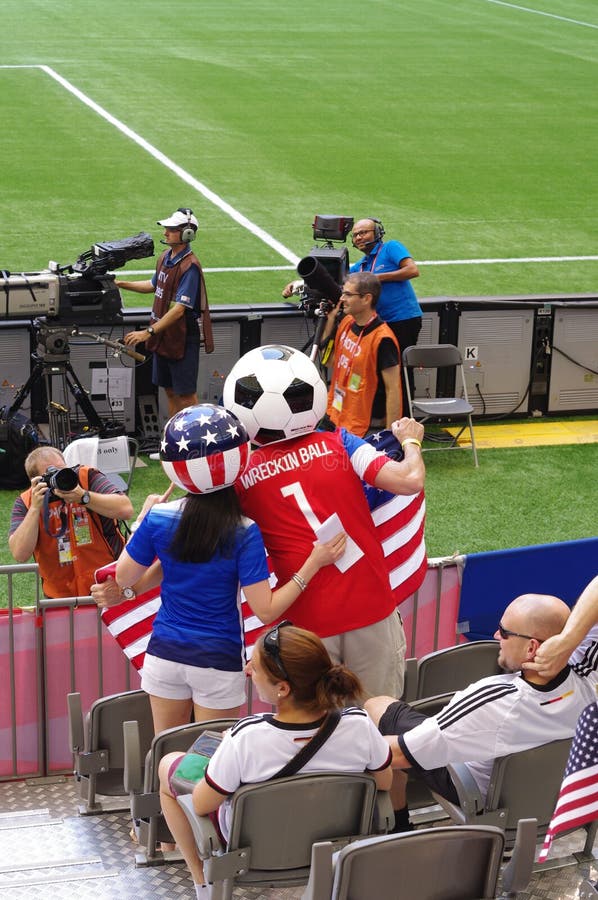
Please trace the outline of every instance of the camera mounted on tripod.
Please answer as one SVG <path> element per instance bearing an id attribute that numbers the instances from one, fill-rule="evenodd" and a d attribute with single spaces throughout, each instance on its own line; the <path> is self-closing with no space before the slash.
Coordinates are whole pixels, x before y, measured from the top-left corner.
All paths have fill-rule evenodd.
<path id="1" fill-rule="evenodd" d="M 344 216 L 316 215 L 312 224 L 314 240 L 324 240 L 322 247 L 317 245 L 311 249 L 308 256 L 302 258 L 297 265 L 297 271 L 304 283 L 299 294 L 299 307 L 308 318 L 325 317 L 339 300 L 343 283 L 349 271 L 349 255 L 346 247 L 336 248 L 333 243 L 344 243 L 355 222 L 352 217 Z"/>
<path id="2" fill-rule="evenodd" d="M 94 244 L 89 251 L 82 253 L 74 264 L 65 266 L 50 262 L 46 271 L 14 275 L 4 270 L 0 272 L 0 319 L 29 319 L 37 349 L 32 356 L 33 366 L 28 380 L 17 392 L 11 404 L 0 409 L 0 426 L 16 421 L 17 414 L 35 384 L 42 383 L 46 399 L 51 444 L 62 450 L 72 437 L 68 399 L 70 393 L 86 418 L 88 431 L 104 437 L 122 433 L 123 429 L 118 423 L 101 419 L 71 365 L 69 339 L 73 336 L 86 337 L 111 349 L 115 356 L 125 355 L 143 363 L 145 357 L 123 343 L 112 340 L 103 335 L 81 330 L 86 327 L 121 324 L 123 319 L 121 296 L 110 270 L 122 267 L 128 260 L 143 258 L 154 255 L 154 243 L 150 234 L 141 232 L 131 238 Z M 59 402 L 53 399 L 52 380 L 58 380 L 61 389 Z"/>

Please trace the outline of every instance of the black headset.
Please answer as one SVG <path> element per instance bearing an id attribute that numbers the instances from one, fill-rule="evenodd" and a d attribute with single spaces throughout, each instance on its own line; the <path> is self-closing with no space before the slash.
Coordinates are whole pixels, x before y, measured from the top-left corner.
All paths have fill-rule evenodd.
<path id="1" fill-rule="evenodd" d="M 383 225 L 381 221 L 377 218 L 373 217 L 365 217 L 371 220 L 374 224 L 374 239 L 376 242 L 381 240 L 385 234 L 385 230 Z"/>
<path id="2" fill-rule="evenodd" d="M 197 228 L 191 221 L 191 216 L 193 215 L 193 211 L 188 208 L 179 208 L 176 210 L 187 216 L 187 224 L 182 226 L 181 225 L 180 238 L 181 242 L 186 243 L 192 242 L 196 237 Z"/>

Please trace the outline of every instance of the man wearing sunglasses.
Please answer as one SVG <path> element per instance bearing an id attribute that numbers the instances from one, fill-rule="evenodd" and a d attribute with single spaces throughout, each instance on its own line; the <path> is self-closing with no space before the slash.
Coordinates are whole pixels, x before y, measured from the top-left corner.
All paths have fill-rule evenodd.
<path id="1" fill-rule="evenodd" d="M 558 598 L 547 595 L 525 594 L 515 599 L 506 609 L 494 635 L 498 642 L 498 663 L 505 673 L 481 679 L 456 694 L 439 714 L 428 718 L 401 701 L 388 697 L 376 697 L 366 702 L 366 708 L 391 746 L 393 753 L 393 769 L 411 769 L 431 787 L 451 801 L 458 802 L 456 791 L 446 768 L 448 764 L 465 763 L 479 787 L 481 794 L 485 796 L 495 758 L 541 745 L 554 740 L 573 737 L 577 720 L 583 709 L 595 699 L 598 680 L 598 644 L 591 645 L 580 662 L 571 666 L 567 664 L 551 678 L 522 668 L 531 662 L 544 642 L 561 632 L 569 616 L 569 607 Z M 399 787 L 395 799 L 400 820 L 405 821 L 404 797 Z M 399 782 L 404 790 L 405 778 Z"/>

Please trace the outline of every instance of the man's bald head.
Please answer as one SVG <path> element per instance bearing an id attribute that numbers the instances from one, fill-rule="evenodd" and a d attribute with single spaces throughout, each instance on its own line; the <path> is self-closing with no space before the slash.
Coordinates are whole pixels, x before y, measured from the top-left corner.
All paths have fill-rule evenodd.
<path id="1" fill-rule="evenodd" d="M 506 628 L 505 618 L 511 623 L 511 630 L 530 635 L 541 641 L 545 640 L 561 632 L 570 614 L 570 608 L 559 598 L 551 595 L 535 594 L 522 594 L 514 600 L 506 609 L 503 615 L 503 622 Z M 517 627 L 512 627 L 513 620 L 519 623 Z"/>
<path id="2" fill-rule="evenodd" d="M 541 643 L 551 637 L 560 633 L 565 624 L 570 613 L 568 606 L 556 596 L 537 594 L 524 594 L 514 599 L 507 607 L 502 616 L 499 628 L 495 634 L 496 639 L 500 641 L 500 647 L 498 659 L 499 666 L 508 672 L 520 671 L 522 663 L 533 660 L 536 652 Z M 528 680 L 543 681 L 534 676 Z"/>

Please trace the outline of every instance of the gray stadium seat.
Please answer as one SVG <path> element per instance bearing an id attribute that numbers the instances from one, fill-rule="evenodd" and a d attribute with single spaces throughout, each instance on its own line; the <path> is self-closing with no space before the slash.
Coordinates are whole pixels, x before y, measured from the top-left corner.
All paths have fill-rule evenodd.
<path id="1" fill-rule="evenodd" d="M 233 795 L 232 806 L 231 832 L 226 849 L 221 845 L 210 818 L 197 816 L 193 809 L 191 795 L 179 796 L 178 801 L 191 823 L 206 879 L 213 884 L 211 896 L 214 900 L 230 900 L 234 887 L 279 887 L 307 884 L 311 860 L 311 849 L 314 842 L 363 837 L 373 833 L 378 792 L 374 779 L 370 774 L 312 773 L 243 786 Z M 380 792 L 381 804 L 380 827 L 385 831 L 392 818 L 388 819 L 389 799 L 385 792 Z"/>
<path id="2" fill-rule="evenodd" d="M 499 643 L 493 640 L 467 642 L 429 653 L 417 660 L 417 674 L 415 675 L 412 660 L 407 660 L 408 680 L 408 692 L 402 697 L 408 702 L 418 699 L 430 697 L 447 692 L 453 692 L 463 689 L 480 678 L 502 673 L 498 663 Z"/>
<path id="3" fill-rule="evenodd" d="M 504 846 L 504 835 L 499 828 L 492 826 L 471 826 L 461 828 L 450 826 L 422 830 L 409 833 L 369 838 L 347 845 L 334 860 L 332 843 L 316 843 L 312 849 L 311 876 L 302 900 L 437 900 L 481 900 L 495 897 Z M 512 897 L 527 887 L 531 874 L 536 842 L 536 822 L 532 819 L 519 822 L 517 845 L 510 862 L 502 873 L 502 890 Z"/>
<path id="4" fill-rule="evenodd" d="M 69 746 L 74 755 L 74 773 L 80 785 L 80 795 L 84 802 L 79 808 L 81 816 L 128 809 L 127 794 L 124 784 L 125 757 L 123 739 L 123 722 L 135 718 L 139 723 L 139 739 L 144 755 L 149 747 L 153 736 L 153 725 L 149 697 L 145 691 L 137 690 L 100 698 L 92 704 L 84 723 L 80 693 L 71 693 L 67 695 L 69 732 Z M 98 795 L 122 798 L 117 801 L 109 802 L 96 800 Z"/>
<path id="5" fill-rule="evenodd" d="M 136 866 L 164 864 L 167 860 L 163 852 L 156 847 L 159 842 L 172 842 L 172 838 L 161 811 L 158 770 L 160 761 L 166 754 L 177 751 L 186 752 L 198 735 L 205 730 L 224 731 L 235 724 L 236 719 L 220 719 L 197 723 L 191 723 L 166 730 L 155 736 L 146 752 L 137 721 L 125 721 L 122 726 L 124 738 L 124 785 L 129 797 L 134 830 L 139 844 L 139 850 L 136 855 Z M 171 851 L 168 860 L 173 858 Z"/>
<path id="6" fill-rule="evenodd" d="M 513 845 L 519 818 L 534 817 L 538 825 L 538 836 L 543 837 L 546 833 L 557 801 L 572 739 L 560 739 L 541 746 L 498 758 L 494 764 L 486 800 L 482 798 L 476 783 L 467 767 L 462 764 L 448 766 L 459 797 L 459 807 L 434 792 L 435 799 L 446 810 L 453 821 L 458 824 L 495 824 L 504 830 L 507 849 Z M 539 871 L 594 859 L 592 849 L 598 825 L 598 820 L 583 826 L 586 833 L 586 841 L 582 852 L 574 855 L 550 860 L 537 866 Z"/>

